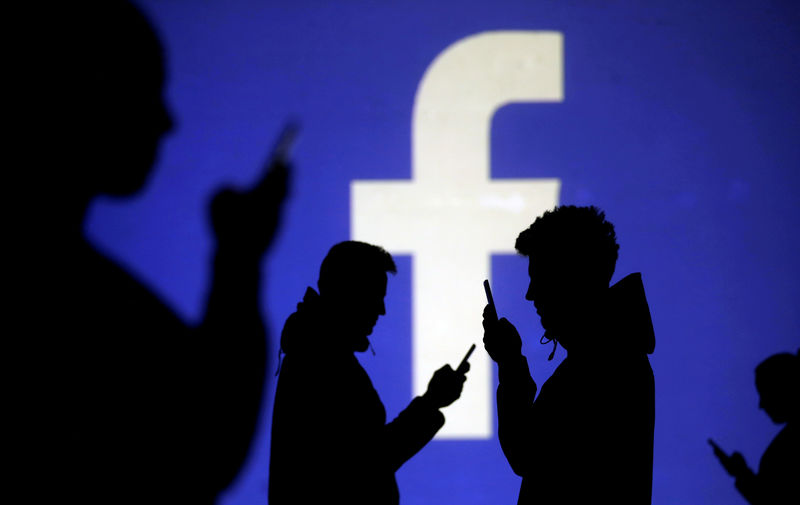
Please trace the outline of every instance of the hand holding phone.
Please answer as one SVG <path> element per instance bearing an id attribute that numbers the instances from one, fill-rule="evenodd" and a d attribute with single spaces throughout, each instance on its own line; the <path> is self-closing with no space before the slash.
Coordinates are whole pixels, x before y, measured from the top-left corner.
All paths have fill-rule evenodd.
<path id="1" fill-rule="evenodd" d="M 210 207 L 212 227 L 218 243 L 228 250 L 237 250 L 252 257 L 260 257 L 267 249 L 275 236 L 279 224 L 282 204 L 288 193 L 290 163 L 288 159 L 290 150 L 300 130 L 296 123 L 290 121 L 282 130 L 263 170 L 262 176 L 253 186 L 244 189 L 224 188 L 213 197 Z"/>
<path id="2" fill-rule="evenodd" d="M 445 407 L 451 404 L 459 398 L 463 389 L 463 385 L 466 380 L 466 376 L 457 370 L 453 370 L 450 365 L 445 365 L 435 372 L 428 384 L 427 390 L 422 396 L 438 409 Z"/>
<path id="3" fill-rule="evenodd" d="M 506 319 L 498 319 L 497 313 L 488 279 L 483 282 L 488 304 L 485 308 L 483 314 L 483 320 L 484 336 L 483 340 L 486 351 L 495 362 L 500 363 L 512 360 L 521 355 L 521 339 L 515 327 Z"/>
<path id="4" fill-rule="evenodd" d="M 713 440 L 710 437 L 707 442 L 712 446 L 714 454 L 717 457 L 724 468 L 731 476 L 738 478 L 743 476 L 750 472 L 750 471 L 743 456 L 739 452 L 734 452 L 729 455 Z"/>

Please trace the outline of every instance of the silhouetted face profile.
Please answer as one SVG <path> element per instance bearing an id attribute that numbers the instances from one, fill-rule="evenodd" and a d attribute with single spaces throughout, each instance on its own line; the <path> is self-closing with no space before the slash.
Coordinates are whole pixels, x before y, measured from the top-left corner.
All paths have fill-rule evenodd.
<path id="1" fill-rule="evenodd" d="M 75 10 L 75 33 L 79 33 L 69 66 L 73 80 L 73 96 L 67 97 L 67 134 L 73 137 L 68 148 L 80 166 L 77 173 L 67 173 L 81 188 L 84 194 L 91 196 L 102 193 L 117 196 L 129 195 L 141 189 L 156 159 L 160 142 L 173 125 L 163 98 L 165 74 L 162 48 L 152 27 L 141 13 L 127 2 L 115 0 L 86 2 Z"/>
<path id="2" fill-rule="evenodd" d="M 575 339 L 587 333 L 597 322 L 597 318 L 615 266 L 618 248 L 613 226 L 604 219 L 604 214 L 593 207 L 564 206 L 546 213 L 519 235 L 516 244 L 517 251 L 529 258 L 528 272 L 530 281 L 525 299 L 532 301 L 548 337 L 556 339 L 568 350 L 575 343 Z"/>
<path id="3" fill-rule="evenodd" d="M 587 324 L 592 322 L 594 312 L 603 293 L 607 286 L 600 283 L 593 283 L 581 267 L 579 259 L 564 262 L 566 255 L 537 255 L 530 257 L 528 270 L 530 281 L 526 295 L 526 299 L 533 302 L 541 321 L 542 326 L 550 337 L 556 338 L 565 348 L 569 348 L 573 336 L 580 334 Z"/>
<path id="4" fill-rule="evenodd" d="M 352 338 L 351 345 L 353 351 L 360 352 L 365 352 L 369 346 L 368 336 L 371 335 L 379 317 L 386 314 L 384 302 L 387 286 L 387 275 L 382 272 L 373 272 L 355 282 L 352 290 L 333 299 L 337 311 L 341 316 L 340 320 L 346 332 Z"/>
<path id="5" fill-rule="evenodd" d="M 768 358 L 756 368 L 756 388 L 759 394 L 759 405 L 775 424 L 781 424 L 796 419 L 798 412 L 798 406 L 800 391 L 798 385 L 799 379 L 798 362 L 800 358 L 788 353 L 781 353 Z"/>
<path id="6" fill-rule="evenodd" d="M 337 328 L 344 337 L 350 340 L 345 344 L 353 351 L 364 352 L 370 347 L 368 337 L 372 332 L 380 316 L 386 313 L 384 301 L 387 289 L 388 278 L 386 272 L 396 272 L 396 267 L 390 255 L 380 247 L 360 242 L 346 241 L 334 246 L 324 260 L 320 272 L 319 291 Z"/>

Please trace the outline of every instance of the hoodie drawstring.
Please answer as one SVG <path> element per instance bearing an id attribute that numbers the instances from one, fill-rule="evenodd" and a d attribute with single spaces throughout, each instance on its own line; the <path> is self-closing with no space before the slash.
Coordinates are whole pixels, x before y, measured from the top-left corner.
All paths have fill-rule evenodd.
<path id="1" fill-rule="evenodd" d="M 540 339 L 540 344 L 547 344 L 552 341 L 554 345 L 553 349 L 548 358 L 548 361 L 552 361 L 552 359 L 553 359 L 558 345 L 556 340 L 549 337 L 547 337 L 547 333 L 544 333 Z"/>

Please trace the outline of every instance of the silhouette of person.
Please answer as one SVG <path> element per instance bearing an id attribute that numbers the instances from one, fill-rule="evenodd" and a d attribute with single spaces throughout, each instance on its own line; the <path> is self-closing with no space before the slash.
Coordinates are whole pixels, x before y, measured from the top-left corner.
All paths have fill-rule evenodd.
<path id="1" fill-rule="evenodd" d="M 281 347 L 285 355 L 282 363 L 274 403 L 269 484 L 269 501 L 271 505 L 302 503 L 398 504 L 399 493 L 394 474 L 409 459 L 428 443 L 445 422 L 441 409 L 460 397 L 467 369 L 454 371 L 448 364 L 435 372 L 424 395 L 416 398 L 388 425 L 385 409 L 367 374 L 353 354 L 368 350 L 370 335 L 379 317 L 385 314 L 384 298 L 387 286 L 387 272 L 395 273 L 396 268 L 391 255 L 380 247 L 360 242 L 348 241 L 334 245 L 322 262 L 318 283 L 319 292 L 309 287 L 295 312 L 287 320 L 281 336 Z"/>
<path id="2" fill-rule="evenodd" d="M 759 405 L 775 424 L 785 424 L 763 454 L 758 467 L 758 473 L 754 473 L 748 466 L 743 456 L 738 451 L 728 455 L 712 441 L 709 440 L 720 463 L 730 475 L 736 478 L 735 485 L 744 498 L 752 505 L 762 505 L 800 503 L 800 485 L 797 480 L 800 475 L 800 434 L 797 429 L 800 418 L 800 351 L 798 354 L 782 353 L 771 356 L 757 366 L 755 373 L 755 384 L 760 397 Z"/>
<path id="3" fill-rule="evenodd" d="M 233 480 L 248 452 L 257 421 L 265 374 L 265 331 L 260 312 L 260 263 L 277 230 L 281 205 L 287 190 L 288 165 L 275 159 L 262 181 L 246 191 L 224 189 L 211 202 L 211 219 L 217 242 L 213 263 L 213 279 L 202 324 L 195 327 L 185 324 L 155 293 L 94 246 L 84 236 L 83 225 L 90 202 L 99 195 L 130 196 L 142 189 L 157 157 L 159 144 L 174 124 L 163 99 L 164 69 L 161 45 L 151 25 L 137 8 L 125 1 L 105 0 L 54 6 L 58 43 L 51 47 L 61 71 L 51 99 L 60 99 L 44 132 L 48 137 L 42 152 L 57 151 L 58 164 L 44 164 L 28 181 L 28 206 L 19 212 L 26 225 L 14 241 L 27 280 L 18 284 L 19 313 L 15 315 L 30 336 L 31 397 L 43 411 L 31 428 L 40 477 L 47 482 L 30 493 L 55 494 L 63 501 L 90 503 L 210 503 Z"/>
<path id="4" fill-rule="evenodd" d="M 497 391 L 498 431 L 501 447 L 514 472 L 523 477 L 518 504 L 591 503 L 608 500 L 617 503 L 651 503 L 654 414 L 654 379 L 647 355 L 654 350 L 655 338 L 640 274 L 631 274 L 609 288 L 619 251 L 613 226 L 596 207 L 561 206 L 546 212 L 516 238 L 516 250 L 529 259 L 530 284 L 525 298 L 533 302 L 546 334 L 542 337 L 561 344 L 568 354 L 536 396 L 537 388 L 530 374 L 527 359 L 521 354 L 521 339 L 515 327 L 504 317 L 498 321 L 488 305 L 484 312 L 484 345 L 490 356 L 498 364 L 499 384 Z"/>

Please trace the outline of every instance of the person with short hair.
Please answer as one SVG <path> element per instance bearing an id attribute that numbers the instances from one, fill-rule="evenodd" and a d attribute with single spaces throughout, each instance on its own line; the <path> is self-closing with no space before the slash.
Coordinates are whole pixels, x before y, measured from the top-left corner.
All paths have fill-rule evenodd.
<path id="1" fill-rule="evenodd" d="M 498 365 L 499 383 L 497 391 L 498 433 L 502 449 L 514 472 L 523 477 L 518 504 L 588 503 L 603 502 L 649 504 L 651 500 L 654 420 L 654 379 L 647 355 L 654 351 L 655 337 L 640 274 L 632 274 L 610 287 L 619 251 L 614 227 L 596 207 L 561 206 L 545 213 L 517 237 L 516 250 L 528 258 L 529 287 L 525 298 L 533 303 L 545 332 L 543 338 L 563 347 L 568 354 L 536 396 L 537 387 L 530 374 L 527 359 L 521 354 L 521 339 L 515 327 L 505 318 L 496 320 L 488 305 L 484 313 L 484 347 Z"/>
<path id="2" fill-rule="evenodd" d="M 757 474 L 750 469 L 741 453 L 735 452 L 729 456 L 713 443 L 714 452 L 727 472 L 736 479 L 735 484 L 737 489 L 751 505 L 761 505 L 800 502 L 800 487 L 797 480 L 800 475 L 800 435 L 798 431 L 798 421 L 800 417 L 800 350 L 798 354 L 780 353 L 771 356 L 758 365 L 755 371 L 755 383 L 759 396 L 759 405 L 775 424 L 786 424 L 769 445 L 760 460 Z"/>
<path id="3" fill-rule="evenodd" d="M 273 413 L 269 483 L 269 504 L 274 505 L 302 503 L 397 504 L 400 498 L 394 472 L 430 441 L 446 420 L 440 410 L 459 398 L 468 368 L 455 371 L 447 364 L 435 373 L 425 394 L 415 398 L 392 422 L 386 423 L 385 409 L 367 374 L 353 354 L 369 349 L 369 337 L 380 316 L 386 313 L 384 302 L 387 286 L 387 272 L 396 273 L 396 267 L 391 255 L 380 247 L 360 242 L 348 241 L 334 245 L 322 262 L 317 291 L 309 287 L 294 313 L 287 320 L 281 336 L 281 348 L 285 355 L 281 363 Z"/>

